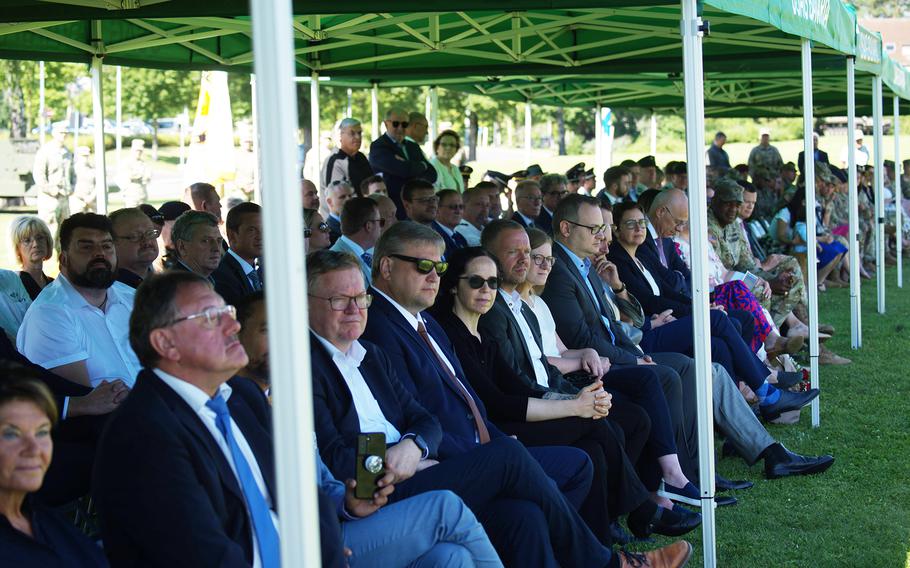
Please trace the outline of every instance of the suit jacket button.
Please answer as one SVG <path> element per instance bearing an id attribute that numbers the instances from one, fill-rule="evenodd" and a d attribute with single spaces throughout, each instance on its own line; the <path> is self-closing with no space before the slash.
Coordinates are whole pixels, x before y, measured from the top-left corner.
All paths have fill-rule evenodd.
<path id="1" fill-rule="evenodd" d="M 472 413 L 468 413 L 466 416 L 467 420 L 472 421 L 474 420 L 474 417 Z"/>

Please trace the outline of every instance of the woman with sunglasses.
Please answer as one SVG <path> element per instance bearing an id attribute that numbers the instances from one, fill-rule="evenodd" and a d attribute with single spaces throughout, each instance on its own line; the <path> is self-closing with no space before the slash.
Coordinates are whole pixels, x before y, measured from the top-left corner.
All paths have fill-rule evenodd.
<path id="1" fill-rule="evenodd" d="M 328 226 L 319 212 L 315 209 L 304 209 L 304 221 L 305 253 L 326 249 L 331 246 Z"/>
<path id="2" fill-rule="evenodd" d="M 594 465 L 594 484 L 580 511 L 587 524 L 603 543 L 610 543 L 610 524 L 617 516 L 628 513 L 628 527 L 637 536 L 643 537 L 652 532 L 673 536 L 684 534 L 700 525 L 700 516 L 687 512 L 663 509 L 652 502 L 622 448 L 622 433 L 610 422 L 602 419 L 609 413 L 611 398 L 598 380 L 575 395 L 563 394 L 541 386 L 526 384 L 505 361 L 496 342 L 482 339 L 478 327 L 480 317 L 492 308 L 499 285 L 498 266 L 492 256 L 479 246 L 456 250 L 449 259 L 449 268 L 442 276 L 437 300 L 431 311 L 450 339 L 470 383 L 482 400 L 493 421 L 505 432 L 514 435 L 528 446 L 569 445 L 577 447 L 588 453 Z"/>

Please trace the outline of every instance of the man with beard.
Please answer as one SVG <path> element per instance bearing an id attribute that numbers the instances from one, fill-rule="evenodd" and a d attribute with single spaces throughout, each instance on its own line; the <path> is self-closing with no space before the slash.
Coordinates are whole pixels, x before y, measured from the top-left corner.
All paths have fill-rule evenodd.
<path id="1" fill-rule="evenodd" d="M 153 273 L 152 265 L 157 258 L 159 252 L 157 239 L 162 232 L 140 208 L 125 208 L 113 212 L 109 216 L 112 227 L 112 235 L 115 245 L 118 267 L 116 279 L 134 289 L 138 287 L 147 277 Z"/>
<path id="2" fill-rule="evenodd" d="M 218 222 L 212 214 L 201 211 L 187 211 L 177 219 L 172 230 L 172 238 L 175 250 L 176 260 L 172 269 L 190 271 L 199 274 L 214 284 L 211 274 L 221 263 L 223 239 L 218 228 Z"/>
<path id="3" fill-rule="evenodd" d="M 17 337 L 17 349 L 31 361 L 69 380 L 92 388 L 119 379 L 132 388 L 141 366 L 128 341 L 129 320 L 133 305 L 134 291 L 126 285 L 114 282 L 117 259 L 110 220 L 106 216 L 90 213 L 78 213 L 63 221 L 60 230 L 60 276 L 45 288 L 26 313 Z"/>

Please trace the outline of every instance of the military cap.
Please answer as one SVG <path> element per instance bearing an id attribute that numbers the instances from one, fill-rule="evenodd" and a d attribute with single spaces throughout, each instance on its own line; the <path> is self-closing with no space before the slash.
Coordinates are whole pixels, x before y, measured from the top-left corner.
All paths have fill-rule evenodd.
<path id="1" fill-rule="evenodd" d="M 541 167 L 537 164 L 529 165 L 526 171 L 526 177 L 542 176 L 544 173 Z"/>
<path id="2" fill-rule="evenodd" d="M 163 217 L 165 221 L 172 221 L 177 219 L 182 213 L 191 209 L 189 205 L 183 202 L 177 201 L 171 201 L 163 203 L 159 208 L 158 211 Z"/>
<path id="3" fill-rule="evenodd" d="M 511 178 L 514 177 L 514 173 L 512 176 L 499 172 L 491 170 L 488 170 L 485 174 L 485 179 L 499 184 L 503 186 L 506 186 Z"/>
<path id="4" fill-rule="evenodd" d="M 641 167 L 657 167 L 655 157 L 651 155 L 648 155 L 638 160 L 637 164 Z"/>
<path id="5" fill-rule="evenodd" d="M 592 167 L 591 169 L 586 170 L 584 173 L 584 179 L 594 179 L 595 177 L 594 171 Z"/>
<path id="6" fill-rule="evenodd" d="M 713 200 L 725 202 L 736 201 L 743 203 L 743 188 L 734 180 L 727 178 L 718 178 L 714 184 L 714 195 Z"/>
<path id="7" fill-rule="evenodd" d="M 567 171 L 565 175 L 569 181 L 579 181 L 581 178 L 585 169 L 585 162 L 579 162 Z"/>
<path id="8" fill-rule="evenodd" d="M 895 164 L 893 160 L 892 160 L 887 159 L 883 161 L 883 165 L 885 168 L 889 168 L 893 169 L 895 168 Z"/>
<path id="9" fill-rule="evenodd" d="M 459 168 L 460 174 L 463 176 L 469 176 L 473 173 L 473 169 L 471 166 L 465 165 L 460 165 Z"/>
<path id="10" fill-rule="evenodd" d="M 837 179 L 835 178 L 827 164 L 819 161 L 815 161 L 815 169 L 816 177 L 820 178 L 824 181 L 828 183 L 836 183 Z"/>
<path id="11" fill-rule="evenodd" d="M 796 172 L 796 166 L 792 161 L 786 163 L 781 167 L 782 171 Z"/>

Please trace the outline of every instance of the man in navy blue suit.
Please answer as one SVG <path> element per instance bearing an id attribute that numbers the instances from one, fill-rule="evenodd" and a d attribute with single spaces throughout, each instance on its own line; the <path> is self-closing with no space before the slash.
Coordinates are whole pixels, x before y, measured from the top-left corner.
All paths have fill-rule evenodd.
<path id="1" fill-rule="evenodd" d="M 212 274 L 216 291 L 230 304 L 237 304 L 244 297 L 263 289 L 262 271 L 259 262 L 262 255 L 262 231 L 261 208 L 258 204 L 246 202 L 238 205 L 229 210 L 226 219 L 226 231 L 230 247 L 223 256 L 219 265 Z"/>
<path id="2" fill-rule="evenodd" d="M 389 197 L 394 201 L 398 210 L 398 219 L 405 219 L 405 212 L 401 199 L 401 189 L 404 182 L 410 179 L 419 178 L 432 183 L 436 181 L 437 175 L 435 168 L 429 163 L 416 143 L 405 139 L 405 132 L 409 124 L 409 114 L 399 108 L 392 108 L 387 111 L 384 123 L 386 133 L 370 143 L 369 162 L 374 171 L 382 175 L 387 188 Z"/>
<path id="3" fill-rule="evenodd" d="M 532 180 L 525 180 L 518 183 L 515 190 L 516 210 L 511 219 L 519 224 L 523 227 L 536 227 L 540 228 L 546 232 L 550 232 L 547 227 L 539 227 L 536 220 L 541 216 L 543 196 L 539 182 Z"/>
<path id="4" fill-rule="evenodd" d="M 445 251 L 444 256 L 447 258 L 456 250 L 467 246 L 467 242 L 463 235 L 455 231 L 462 219 L 465 207 L 461 194 L 455 189 L 444 189 L 435 194 L 439 199 L 437 215 L 431 226 L 443 238 L 445 245 Z"/>
<path id="5" fill-rule="evenodd" d="M 561 200 L 568 195 L 568 180 L 563 174 L 547 174 L 542 177 L 539 182 L 542 195 L 542 207 L 536 221 L 536 225 L 547 233 L 548 235 L 553 236 L 552 220 L 554 211 Z"/>
<path id="6" fill-rule="evenodd" d="M 226 382 L 247 363 L 247 356 L 236 335 L 239 328 L 232 305 L 228 307 L 205 279 L 188 271 L 171 271 L 148 278 L 137 292 L 138 303 L 131 316 L 130 342 L 144 368 L 130 396 L 111 417 L 99 445 L 93 480 L 93 494 L 101 519 L 104 548 L 113 565 L 278 567 L 279 555 L 272 448 L 266 399 L 251 381 Z"/>
<path id="7" fill-rule="evenodd" d="M 374 280 L 388 281 L 391 258 L 410 264 L 395 267 L 396 273 L 416 284 L 405 302 L 407 309 L 374 288 L 375 296 L 369 296 L 352 260 L 323 251 L 308 256 L 308 278 L 311 313 L 313 369 L 316 427 L 322 456 L 335 475 L 353 470 L 357 435 L 362 431 L 383 431 L 392 444 L 387 453 L 387 462 L 397 481 L 393 500 L 436 489 L 449 489 L 457 493 L 476 513 L 507 566 L 625 566 L 628 558 L 602 548 L 580 518 L 520 443 L 500 433 L 489 422 L 470 386 L 452 373 L 442 385 L 437 364 L 460 366 L 439 327 L 427 317 L 407 310 L 434 298 L 438 281 L 434 268 L 440 266 L 441 240 L 431 229 L 406 221 L 391 228 L 377 245 L 379 269 L 374 272 Z M 359 339 L 367 320 L 378 319 L 386 334 L 408 345 L 385 342 L 379 346 Z M 651 554 L 673 567 L 688 557 L 688 544 L 681 542 Z M 379 301 L 392 310 L 403 309 L 417 324 L 412 328 L 403 312 L 400 320 L 390 321 L 385 312 L 373 312 Z M 432 410 L 443 426 L 412 395 L 416 380 L 435 406 Z M 428 265 L 402 259 L 406 252 L 429 255 L 430 271 L 424 275 L 415 269 Z M 413 232 L 424 239 L 399 253 L 387 250 L 390 243 L 408 241 Z M 421 375 L 408 374 L 405 356 L 426 371 Z M 398 283 L 384 287 L 392 293 L 400 290 Z M 449 348 L 437 347 L 436 338 Z M 420 332 L 429 334 L 425 344 Z"/>

